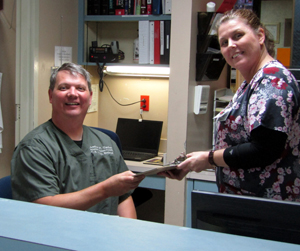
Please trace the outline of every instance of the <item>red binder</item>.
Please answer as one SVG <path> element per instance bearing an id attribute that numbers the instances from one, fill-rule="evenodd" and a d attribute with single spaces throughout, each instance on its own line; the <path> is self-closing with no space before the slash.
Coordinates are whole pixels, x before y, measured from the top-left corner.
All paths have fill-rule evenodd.
<path id="1" fill-rule="evenodd" d="M 154 21 L 154 64 L 160 64 L 160 22 L 161 21 L 158 20 Z"/>

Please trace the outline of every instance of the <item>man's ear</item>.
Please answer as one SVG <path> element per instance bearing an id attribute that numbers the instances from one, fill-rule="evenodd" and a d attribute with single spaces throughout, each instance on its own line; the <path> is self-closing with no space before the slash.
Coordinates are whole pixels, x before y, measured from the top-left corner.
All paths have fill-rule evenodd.
<path id="1" fill-rule="evenodd" d="M 90 100 L 89 105 L 91 105 L 92 101 L 93 92 L 91 90 L 90 93 Z"/>
<path id="2" fill-rule="evenodd" d="M 52 103 L 52 90 L 50 89 L 48 89 L 49 102 Z"/>

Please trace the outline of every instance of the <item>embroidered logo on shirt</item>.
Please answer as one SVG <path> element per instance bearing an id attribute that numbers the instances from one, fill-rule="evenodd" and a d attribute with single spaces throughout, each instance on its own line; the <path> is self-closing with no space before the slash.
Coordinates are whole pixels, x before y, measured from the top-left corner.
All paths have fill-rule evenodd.
<path id="1" fill-rule="evenodd" d="M 90 150 L 92 154 L 107 155 L 113 155 L 113 148 L 110 146 L 90 146 Z"/>

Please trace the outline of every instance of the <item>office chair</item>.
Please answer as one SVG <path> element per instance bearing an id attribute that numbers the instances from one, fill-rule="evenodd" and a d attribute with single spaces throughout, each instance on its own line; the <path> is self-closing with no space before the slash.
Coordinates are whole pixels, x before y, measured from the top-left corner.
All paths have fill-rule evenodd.
<path id="1" fill-rule="evenodd" d="M 106 134 L 113 140 L 114 140 L 118 147 L 122 155 L 122 149 L 120 140 L 118 136 L 115 132 L 105 129 L 96 127 L 90 127 L 93 128 L 102 132 Z"/>
<path id="2" fill-rule="evenodd" d="M 11 182 L 11 178 L 10 176 L 6 176 L 0 179 L 0 198 L 12 199 L 12 195 Z"/>
<path id="3" fill-rule="evenodd" d="M 137 187 L 132 194 L 132 196 L 135 206 L 136 207 L 142 204 L 152 198 L 153 194 L 152 193 L 149 189 L 140 187 Z M 95 127 L 91 127 L 102 132 L 108 135 L 111 139 L 115 141 L 122 155 L 122 151 L 121 142 L 118 136 L 115 132 L 106 129 Z"/>

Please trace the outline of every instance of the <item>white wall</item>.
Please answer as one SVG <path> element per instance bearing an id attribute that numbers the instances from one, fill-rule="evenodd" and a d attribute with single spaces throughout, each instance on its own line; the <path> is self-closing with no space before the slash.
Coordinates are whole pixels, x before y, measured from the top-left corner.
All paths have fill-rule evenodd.
<path id="1" fill-rule="evenodd" d="M 293 17 L 293 0 L 273 0 L 271 1 L 262 1 L 261 8 L 261 22 L 265 24 L 279 24 L 280 29 L 279 36 L 280 38 L 279 43 L 275 43 L 275 50 L 277 50 L 277 48 L 284 48 L 284 36 L 285 28 L 284 30 L 285 24 L 285 19 L 292 19 Z"/>
<path id="2" fill-rule="evenodd" d="M 39 0 L 39 46 L 38 81 L 38 91 L 39 95 L 38 106 L 38 125 L 50 119 L 51 115 L 51 106 L 48 97 L 48 91 L 51 69 L 54 65 L 54 54 L 55 46 L 63 46 L 72 47 L 72 54 L 73 62 L 77 63 L 78 19 L 78 1 L 72 0 Z"/>

